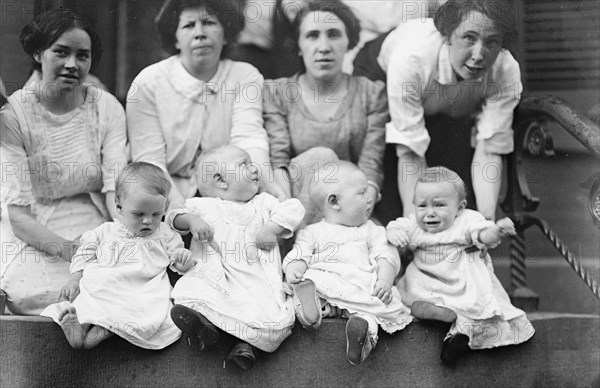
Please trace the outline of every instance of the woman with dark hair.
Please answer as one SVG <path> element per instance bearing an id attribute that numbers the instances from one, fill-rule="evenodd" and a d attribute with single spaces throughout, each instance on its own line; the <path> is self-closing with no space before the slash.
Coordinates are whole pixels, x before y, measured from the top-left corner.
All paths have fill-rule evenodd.
<path id="1" fill-rule="evenodd" d="M 316 170 L 329 162 L 331 175 L 335 178 L 337 159 L 347 160 L 356 164 L 368 176 L 369 186 L 366 194 L 373 206 L 378 199 L 380 186 L 383 180 L 382 161 L 384 146 L 384 126 L 389 118 L 384 84 L 372 82 L 363 77 L 352 77 L 342 72 L 343 55 L 358 43 L 360 27 L 359 23 L 349 7 L 337 0 L 325 0 L 307 3 L 299 12 L 295 20 L 293 40 L 296 45 L 296 52 L 302 57 L 303 63 L 301 72 L 289 78 L 282 78 L 265 82 L 264 112 L 265 126 L 269 135 L 271 160 L 275 169 L 275 181 L 290 195 L 299 199 L 306 208 L 305 223 L 317 222 L 322 214 L 308 199 L 308 187 Z"/>
<path id="2" fill-rule="evenodd" d="M 262 96 L 263 78 L 254 67 L 246 63 L 236 62 L 223 58 L 223 50 L 228 44 L 233 43 L 244 25 L 241 5 L 231 0 L 166 0 L 156 19 L 156 23 L 164 49 L 172 55 L 168 58 L 145 68 L 134 80 L 128 94 L 127 113 L 127 125 L 133 160 L 150 162 L 163 168 L 174 183 L 170 198 L 169 208 L 179 208 L 184 206 L 184 200 L 195 196 L 196 188 L 193 167 L 200 151 L 232 143 L 247 151 L 263 173 L 263 178 L 268 178 L 270 169 L 268 158 L 268 138 L 263 127 L 262 110 Z M 275 188 L 266 179 L 262 179 L 264 189 Z M 280 195 L 281 191 L 269 190 L 274 195 Z"/>
<path id="3" fill-rule="evenodd" d="M 513 151 L 512 121 L 514 109 L 519 102 L 522 89 L 519 66 L 508 50 L 516 38 L 515 18 L 511 0 L 488 1 L 482 0 L 449 0 L 438 9 L 434 19 L 410 20 L 401 24 L 385 38 L 377 62 L 387 74 L 387 88 L 391 119 L 386 128 L 386 142 L 396 146 L 397 164 L 397 183 L 405 215 L 413 212 L 413 191 L 420 172 L 427 165 L 443 165 L 457 172 L 465 182 L 472 182 L 471 198 L 474 193 L 476 208 L 488 219 L 494 219 L 500 190 L 502 171 L 502 156 Z"/>
<path id="4" fill-rule="evenodd" d="M 1 138 L 2 172 L 7 181 L 2 183 L 1 202 L 6 205 L 12 229 L 7 240 L 2 241 L 3 253 L 1 280 L 2 288 L 8 296 L 7 305 L 13 314 L 39 314 L 43 308 L 56 301 L 69 278 L 69 263 L 79 244 L 79 235 L 118 215 L 115 205 L 115 176 L 127 162 L 125 116 L 123 109 L 114 96 L 107 92 L 84 82 L 90 70 L 100 59 L 101 47 L 98 37 L 85 20 L 68 10 L 53 10 L 39 15 L 22 29 L 20 39 L 25 52 L 31 56 L 34 69 L 41 71 L 41 79 L 12 94 L 1 111 Z"/>

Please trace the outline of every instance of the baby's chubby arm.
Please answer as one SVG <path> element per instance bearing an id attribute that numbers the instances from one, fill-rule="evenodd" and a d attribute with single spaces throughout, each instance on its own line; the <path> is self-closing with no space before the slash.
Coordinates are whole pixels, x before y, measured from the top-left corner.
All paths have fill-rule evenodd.
<path id="1" fill-rule="evenodd" d="M 182 213 L 177 215 L 176 215 L 173 221 L 173 227 L 178 230 L 183 231 L 188 230 L 192 235 L 195 239 L 202 241 L 212 241 L 213 237 L 213 230 L 211 226 L 203 220 L 200 216 L 190 213 Z"/>
<path id="2" fill-rule="evenodd" d="M 194 266 L 196 265 L 196 261 L 192 257 L 192 253 L 188 249 L 182 248 L 178 248 L 173 254 L 171 258 L 171 262 L 174 268 L 178 272 L 182 274 L 187 272 Z"/>
<path id="3" fill-rule="evenodd" d="M 392 288 L 394 280 L 396 273 L 394 266 L 385 258 L 380 258 L 377 262 L 377 279 L 372 295 L 378 297 L 381 301 L 387 305 L 392 301 Z"/>
<path id="4" fill-rule="evenodd" d="M 389 223 L 386 228 L 386 236 L 389 242 L 393 245 L 400 248 L 404 247 L 409 244 L 410 240 L 406 228 L 402 226 L 408 222 L 408 220 L 401 217 L 396 220 Z"/>
<path id="5" fill-rule="evenodd" d="M 493 246 L 499 243 L 504 236 L 509 235 L 515 235 L 516 231 L 514 225 L 514 224 L 510 218 L 506 217 L 499 220 L 493 225 L 485 228 L 478 232 L 478 238 L 479 242 L 488 246 Z"/>

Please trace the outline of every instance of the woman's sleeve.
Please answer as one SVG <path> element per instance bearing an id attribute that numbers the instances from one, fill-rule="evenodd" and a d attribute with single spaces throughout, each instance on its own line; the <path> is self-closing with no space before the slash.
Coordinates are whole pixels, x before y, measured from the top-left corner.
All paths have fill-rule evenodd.
<path id="1" fill-rule="evenodd" d="M 85 269 L 86 266 L 90 263 L 98 260 L 97 254 L 100 242 L 103 238 L 104 233 L 108 227 L 106 223 L 99 227 L 83 233 L 80 239 L 80 245 L 75 254 L 73 255 L 70 267 L 70 273 L 74 273 Z M 109 251 L 111 251 L 109 247 Z"/>
<path id="2" fill-rule="evenodd" d="M 496 60 L 496 64 L 492 71 L 493 82 L 489 83 L 487 89 L 488 94 L 476 119 L 476 126 L 477 130 L 476 141 L 484 141 L 484 147 L 485 151 L 496 154 L 507 154 L 512 152 L 514 147 L 512 125 L 514 110 L 520 101 L 522 89 L 520 69 L 518 63 L 507 50 L 503 50 Z"/>
<path id="3" fill-rule="evenodd" d="M 283 238 L 289 238 L 293 235 L 293 231 L 298 227 L 304 218 L 305 210 L 303 206 L 299 200 L 294 198 L 288 199 L 284 201 L 280 201 L 276 198 L 268 194 L 261 194 L 265 196 L 265 205 L 269 207 L 270 211 L 270 215 L 269 220 L 286 229 L 286 231 L 282 235 Z"/>
<path id="4" fill-rule="evenodd" d="M 407 57 L 396 50 L 390 59 L 390 63 L 387 73 L 387 88 L 388 100 L 391 122 L 386 125 L 386 143 L 404 145 L 423 158 L 430 142 L 430 137 L 425 126 L 424 113 L 421 98 L 421 89 L 426 81 L 419 72 L 420 66 L 417 60 L 411 57 Z"/>
<path id="5" fill-rule="evenodd" d="M 300 260 L 304 261 L 309 268 L 312 262 L 313 256 L 313 249 L 315 242 L 311 231 L 305 228 L 298 231 L 294 245 L 292 250 L 288 253 L 284 259 L 282 268 L 283 268 L 284 273 L 286 268 L 291 262 L 295 261 Z"/>
<path id="6" fill-rule="evenodd" d="M 282 86 L 277 83 L 282 82 L 289 82 L 288 79 L 280 79 L 276 80 L 266 80 L 263 94 L 263 113 L 265 122 L 265 126 L 269 139 L 270 157 L 274 167 L 287 167 L 291 159 L 291 138 L 288 126 L 287 116 L 281 96 Z"/>
<path id="7" fill-rule="evenodd" d="M 128 157 L 126 149 L 127 134 L 126 131 L 126 120 L 124 110 L 120 103 L 111 98 L 109 104 L 107 111 L 107 117 L 106 130 L 101 149 L 102 159 L 102 169 L 103 185 L 102 192 L 115 191 L 115 183 L 119 173 L 123 167 L 127 164 Z"/>
<path id="8" fill-rule="evenodd" d="M 386 232 L 384 227 L 375 225 L 373 222 L 369 221 L 368 226 L 370 230 L 369 237 L 369 258 L 372 263 L 376 263 L 378 260 L 383 259 L 390 263 L 394 267 L 396 275 L 399 273 L 401 264 L 398 250 L 389 243 L 386 236 Z"/>
<path id="9" fill-rule="evenodd" d="M 256 148 L 263 150 L 268 154 L 269 151 L 267 134 L 263 126 L 262 97 L 262 91 L 264 80 L 261 74 L 255 68 L 251 67 L 247 72 L 246 76 L 241 78 L 238 94 L 236 96 L 236 100 L 233 105 L 232 120 L 232 127 L 230 133 L 231 139 L 231 143 L 245 150 Z M 233 72 L 238 70 L 234 67 Z"/>
<path id="10" fill-rule="evenodd" d="M 20 126 L 16 113 L 10 104 L 5 104 L 0 111 L 0 151 L 2 167 L 1 201 L 7 205 L 28 206 L 35 202 L 33 198 L 27 156 Z"/>
<path id="11" fill-rule="evenodd" d="M 367 131 L 358 164 L 359 168 L 366 174 L 368 179 L 376 184 L 381 190 L 383 182 L 383 161 L 385 146 L 385 125 L 389 120 L 389 115 L 385 85 L 382 81 L 375 82 L 368 88 L 367 111 Z"/>
<path id="12" fill-rule="evenodd" d="M 127 131 L 131 149 L 131 157 L 132 161 L 144 161 L 157 165 L 167 172 L 166 162 L 167 158 L 166 153 L 166 145 L 159 119 L 154 93 L 153 85 L 155 81 L 149 78 L 143 71 L 134 80 L 128 92 L 126 110 Z"/>

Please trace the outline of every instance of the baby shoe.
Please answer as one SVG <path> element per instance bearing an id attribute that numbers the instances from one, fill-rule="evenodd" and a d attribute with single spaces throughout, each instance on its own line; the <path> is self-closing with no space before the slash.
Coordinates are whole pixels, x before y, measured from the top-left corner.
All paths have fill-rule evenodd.
<path id="1" fill-rule="evenodd" d="M 444 340 L 440 357 L 443 364 L 450 366 L 454 364 L 461 356 L 468 352 L 469 348 L 469 337 L 466 335 L 457 333 Z"/>
<path id="2" fill-rule="evenodd" d="M 361 364 L 369 355 L 376 343 L 376 337 L 369 335 L 369 326 L 367 320 L 356 315 L 352 315 L 349 319 L 346 325 L 347 355 L 349 362 L 354 365 Z"/>
<path id="3" fill-rule="evenodd" d="M 322 318 L 321 307 L 315 284 L 312 280 L 304 280 L 299 283 L 292 284 L 293 291 L 293 300 L 296 317 L 303 327 L 308 330 L 316 330 L 320 327 Z"/>
<path id="4" fill-rule="evenodd" d="M 419 319 L 424 320 L 432 320 L 445 322 L 452 323 L 456 321 L 457 317 L 455 312 L 447 308 L 435 305 L 431 303 L 423 301 L 417 301 L 412 304 L 411 311 L 411 315 Z"/>
<path id="5" fill-rule="evenodd" d="M 235 344 L 226 357 L 225 361 L 232 361 L 243 370 L 248 370 L 253 368 L 256 358 L 256 354 L 253 347 L 249 344 L 245 342 L 239 342 Z"/>
<path id="6" fill-rule="evenodd" d="M 209 320 L 200 313 L 192 309 L 185 306 L 176 304 L 172 308 L 170 312 L 173 321 L 177 327 L 191 339 L 198 339 L 201 351 L 207 346 L 214 344 L 219 340 L 219 332 L 216 326 L 212 324 Z"/>

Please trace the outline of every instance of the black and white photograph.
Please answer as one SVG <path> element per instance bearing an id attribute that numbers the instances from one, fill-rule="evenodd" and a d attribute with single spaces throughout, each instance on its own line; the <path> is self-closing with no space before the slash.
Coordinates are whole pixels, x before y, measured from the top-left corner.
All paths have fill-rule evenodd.
<path id="1" fill-rule="evenodd" d="M 542 387 L 600 387 L 600 2 L 596 0 L 0 0 L 0 386 L 5 387 Z"/>

